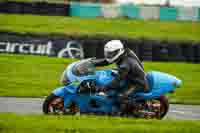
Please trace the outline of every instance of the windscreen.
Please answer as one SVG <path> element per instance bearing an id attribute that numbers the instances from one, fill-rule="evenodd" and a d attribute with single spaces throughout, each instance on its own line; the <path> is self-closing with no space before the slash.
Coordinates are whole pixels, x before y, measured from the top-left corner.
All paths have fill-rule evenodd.
<path id="1" fill-rule="evenodd" d="M 74 67 L 73 69 L 73 73 L 77 76 L 83 76 L 94 75 L 95 74 L 95 70 L 96 70 L 94 65 L 91 60 L 92 59 L 84 59 L 86 60 L 82 60 L 78 62 L 77 63 Z"/>

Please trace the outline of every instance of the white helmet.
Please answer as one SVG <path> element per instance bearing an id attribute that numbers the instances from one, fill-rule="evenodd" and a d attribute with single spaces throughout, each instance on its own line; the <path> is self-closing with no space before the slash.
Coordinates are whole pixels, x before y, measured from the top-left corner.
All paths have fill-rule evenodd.
<path id="1" fill-rule="evenodd" d="M 115 61 L 123 54 L 125 50 L 124 51 L 124 46 L 120 40 L 112 40 L 108 42 L 107 42 L 104 47 L 104 55 L 106 59 L 109 63 L 113 63 Z"/>

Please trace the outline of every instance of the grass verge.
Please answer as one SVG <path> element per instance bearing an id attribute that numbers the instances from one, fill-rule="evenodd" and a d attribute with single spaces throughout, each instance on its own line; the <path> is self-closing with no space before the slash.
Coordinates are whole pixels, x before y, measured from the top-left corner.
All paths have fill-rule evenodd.
<path id="1" fill-rule="evenodd" d="M 55 116 L 33 115 L 19 115 L 7 113 L 0 113 L 0 132 L 3 133 L 32 133 L 79 133 L 79 132 L 83 133 L 87 132 L 96 133 L 120 133 L 124 132 L 129 133 L 135 132 L 140 133 L 152 132 L 165 133 L 198 133 L 200 126 L 200 121 L 185 121 L 165 120 L 161 121 L 157 120 L 141 120 L 135 119 L 106 117 L 86 116 Z"/>
<path id="2" fill-rule="evenodd" d="M 51 16 L 46 16 L 26 15 L 0 14 L 0 31 L 8 31 L 22 33 L 36 33 L 40 34 L 45 33 L 57 33 L 78 35 L 91 35 L 100 34 L 116 36 L 135 38 L 141 38 L 145 37 L 146 38 L 158 39 L 181 40 L 191 40 L 200 41 L 200 22 L 167 22 L 139 20 L 121 19 L 109 19 L 97 18 L 93 19 L 75 18 L 71 17 Z"/>
<path id="3" fill-rule="evenodd" d="M 60 76 L 67 65 L 76 60 L 70 59 L 61 59 L 50 57 L 52 58 L 40 56 L 24 55 L 0 54 L 0 96 L 6 96 L 29 97 L 36 97 L 45 96 L 49 95 L 52 90 L 57 87 L 62 85 L 59 82 Z M 148 71 L 155 70 L 169 73 L 174 75 L 180 78 L 183 82 L 183 86 L 177 89 L 176 93 L 169 95 L 171 102 L 177 103 L 192 104 L 200 104 L 200 86 L 199 82 L 200 68 L 200 64 L 175 63 L 169 62 L 165 63 L 157 62 L 145 62 L 145 70 Z"/>

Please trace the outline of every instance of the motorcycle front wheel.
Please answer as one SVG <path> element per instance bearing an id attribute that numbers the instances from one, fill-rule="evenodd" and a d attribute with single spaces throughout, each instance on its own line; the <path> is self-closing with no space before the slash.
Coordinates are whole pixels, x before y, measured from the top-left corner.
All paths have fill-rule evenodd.
<path id="1" fill-rule="evenodd" d="M 55 94 L 51 94 L 47 97 L 46 98 L 43 104 L 42 109 L 44 114 L 64 114 L 64 103 L 63 98 L 53 95 Z"/>
<path id="2" fill-rule="evenodd" d="M 68 115 L 66 114 L 71 115 L 80 115 L 80 109 L 79 105 L 72 101 L 67 108 L 64 108 L 64 102 L 63 98 L 56 96 L 53 94 L 52 94 L 47 97 L 46 98 L 43 104 L 43 105 L 42 109 L 44 114 L 53 114 L 57 115 L 61 114 L 61 115 L 63 114 Z"/>

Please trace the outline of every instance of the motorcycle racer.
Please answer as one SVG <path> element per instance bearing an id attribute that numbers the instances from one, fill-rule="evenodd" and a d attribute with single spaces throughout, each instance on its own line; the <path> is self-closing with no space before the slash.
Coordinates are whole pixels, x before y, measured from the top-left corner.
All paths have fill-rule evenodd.
<path id="1" fill-rule="evenodd" d="M 148 86 L 145 75 L 144 68 L 141 62 L 134 52 L 128 48 L 124 48 L 124 46 L 120 40 L 112 40 L 108 42 L 107 42 L 104 47 L 104 54 L 105 58 L 101 59 L 97 59 L 93 61 L 96 67 L 97 66 L 104 66 L 115 63 L 117 67 L 119 74 L 107 87 L 106 85 L 106 89 L 115 89 L 120 88 L 120 81 L 126 79 L 128 82 L 128 89 L 117 90 L 119 94 L 120 107 L 122 110 L 122 112 L 127 104 L 126 100 L 130 94 L 131 94 L 137 89 L 144 89 L 144 93 L 148 91 Z"/>

